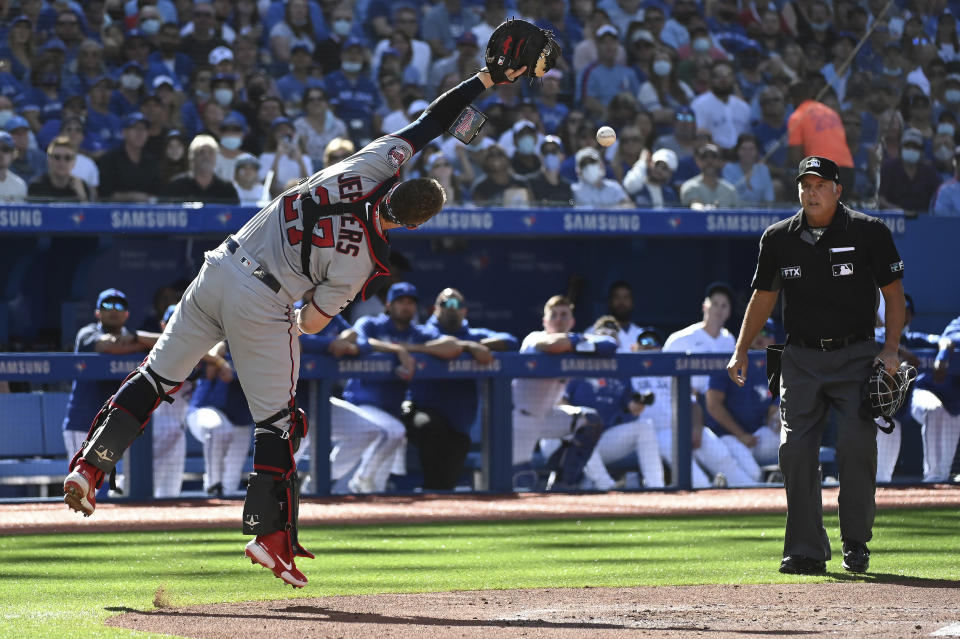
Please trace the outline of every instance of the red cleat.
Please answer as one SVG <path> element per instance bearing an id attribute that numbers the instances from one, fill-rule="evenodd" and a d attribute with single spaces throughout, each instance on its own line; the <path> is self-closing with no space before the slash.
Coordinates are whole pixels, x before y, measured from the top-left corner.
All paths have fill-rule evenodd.
<path id="1" fill-rule="evenodd" d="M 81 458 L 64 481 L 64 501 L 71 509 L 82 513 L 86 517 L 91 515 L 95 509 L 95 494 L 98 487 L 102 482 L 105 473 Z"/>
<path id="2" fill-rule="evenodd" d="M 272 571 L 276 577 L 296 588 L 303 587 L 307 584 L 307 577 L 297 569 L 294 560 L 289 533 L 280 529 L 267 535 L 258 536 L 246 544 L 245 553 L 253 562 L 261 565 Z"/>

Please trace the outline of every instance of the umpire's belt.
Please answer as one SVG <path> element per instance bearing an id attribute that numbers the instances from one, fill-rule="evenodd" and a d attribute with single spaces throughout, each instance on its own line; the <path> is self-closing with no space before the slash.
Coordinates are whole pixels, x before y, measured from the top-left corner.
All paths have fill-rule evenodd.
<path id="1" fill-rule="evenodd" d="M 874 333 L 866 333 L 856 334 L 838 338 L 812 338 L 791 334 L 787 337 L 787 344 L 807 348 L 823 351 L 833 351 L 841 349 L 853 344 L 865 341 L 871 341 L 875 339 Z"/>
<path id="2" fill-rule="evenodd" d="M 265 284 L 275 293 L 279 293 L 281 289 L 281 285 L 274 277 L 251 258 L 241 248 L 238 242 L 233 237 L 228 237 L 225 243 L 227 250 L 238 257 L 241 265 L 246 268 L 254 267 L 250 274 Z"/>

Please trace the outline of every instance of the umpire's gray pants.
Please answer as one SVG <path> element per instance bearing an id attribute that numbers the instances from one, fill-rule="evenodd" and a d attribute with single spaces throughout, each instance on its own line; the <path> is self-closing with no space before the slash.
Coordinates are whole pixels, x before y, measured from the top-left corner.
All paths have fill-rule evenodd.
<path id="1" fill-rule="evenodd" d="M 839 517 L 842 540 L 865 542 L 871 540 L 874 517 L 877 462 L 876 426 L 872 418 L 861 415 L 861 387 L 870 374 L 879 345 L 872 341 L 864 341 L 833 352 L 826 352 L 790 345 L 785 348 L 782 358 L 781 387 L 781 407 L 782 427 L 779 459 L 787 496 L 787 519 L 783 555 L 802 555 L 823 561 L 831 559 L 830 543 L 823 525 L 820 475 L 818 468 L 819 449 L 831 405 L 838 412 L 837 462 L 840 487 L 839 498 Z"/>

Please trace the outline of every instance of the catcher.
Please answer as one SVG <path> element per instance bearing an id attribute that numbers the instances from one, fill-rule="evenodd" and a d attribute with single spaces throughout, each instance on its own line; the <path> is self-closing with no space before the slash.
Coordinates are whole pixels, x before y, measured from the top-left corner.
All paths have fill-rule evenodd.
<path id="1" fill-rule="evenodd" d="M 800 162 L 797 180 L 801 209 L 795 216 L 769 226 L 762 236 L 751 298 L 727 372 L 742 387 L 748 371 L 747 349 L 772 312 L 782 289 L 783 293 L 783 318 L 788 337 L 780 358 L 780 384 L 782 428 L 778 459 L 785 483 L 788 510 L 781 573 L 824 574 L 832 550 L 823 524 L 818 457 L 820 443 L 831 406 L 839 413 L 837 460 L 840 485 L 839 512 L 844 570 L 863 573 L 868 569 L 875 508 L 877 454 L 875 414 L 893 415 L 909 378 L 899 371 L 899 340 L 904 324 L 903 264 L 887 226 L 881 220 L 850 209 L 839 201 L 842 191 L 837 164 L 828 158 L 812 156 Z M 886 302 L 885 342 L 879 353 L 873 330 L 878 287 Z M 877 362 L 893 380 L 885 384 L 886 396 L 872 371 Z M 863 384 L 870 377 L 869 404 L 864 407 Z"/>
<path id="2" fill-rule="evenodd" d="M 298 484 L 294 455 L 307 431 L 306 414 L 294 403 L 300 356 L 298 333 L 317 333 L 359 293 L 366 300 L 390 272 L 388 230 L 400 227 L 415 228 L 439 212 L 446 198 L 441 185 L 431 178 L 397 182 L 400 166 L 446 129 L 468 144 L 484 120 L 469 104 L 487 88 L 522 77 L 542 75 L 553 66 L 560 49 L 544 31 L 516 19 L 497 28 L 488 46 L 488 67 L 436 99 L 415 123 L 374 141 L 350 157 L 319 172 L 282 194 L 216 249 L 206 253 L 204 263 L 150 354 L 102 407 L 79 451 L 72 458 L 64 485 L 66 504 L 87 517 L 95 510 L 95 493 L 162 401 L 169 402 L 202 355 L 224 338 L 229 342 L 236 371 L 255 422 L 254 472 L 250 475 L 242 521 L 243 533 L 256 536 L 246 546 L 247 556 L 293 587 L 303 587 L 308 580 L 293 562 L 295 557 L 314 557 L 297 542 Z M 293 305 L 312 289 L 312 303 L 296 310 Z"/>

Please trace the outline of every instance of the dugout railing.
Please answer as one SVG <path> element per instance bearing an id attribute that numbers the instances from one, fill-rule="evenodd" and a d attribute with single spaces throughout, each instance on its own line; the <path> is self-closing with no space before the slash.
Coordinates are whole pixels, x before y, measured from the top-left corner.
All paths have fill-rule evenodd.
<path id="1" fill-rule="evenodd" d="M 670 489 L 691 490 L 691 404 L 689 400 L 691 376 L 724 371 L 729 355 L 709 354 L 641 353 L 599 357 L 587 355 L 528 355 L 500 352 L 492 364 L 479 364 L 467 355 L 448 362 L 417 354 L 417 379 L 478 379 L 481 383 L 481 438 L 475 443 L 479 454 L 477 489 L 498 494 L 514 491 L 511 381 L 516 378 L 532 378 L 668 376 L 674 378 L 672 397 L 656 399 L 673 402 L 674 444 Z M 60 412 L 44 405 L 44 393 L 0 393 L 0 485 L 48 485 L 61 480 L 66 471 L 66 455 L 50 455 L 49 442 L 58 437 Z M 342 380 L 353 377 L 375 380 L 394 379 L 395 359 L 386 356 L 334 359 L 329 357 L 304 355 L 301 362 L 301 384 L 308 388 L 306 409 L 312 425 L 308 471 L 311 481 L 305 494 L 319 496 L 330 494 L 331 411 L 328 399 Z M 118 382 L 142 360 L 138 358 L 95 354 L 49 353 L 17 354 L 0 353 L 0 380 L 38 384 L 76 379 L 93 380 L 114 379 Z M 149 436 L 140 437 L 130 449 L 125 499 L 140 501 L 152 499 L 152 449 Z M 762 352 L 750 353 L 750 380 L 765 379 L 765 365 Z M 935 351 L 920 351 L 922 368 L 931 368 Z M 955 357 L 953 365 L 960 366 L 960 357 Z"/>

